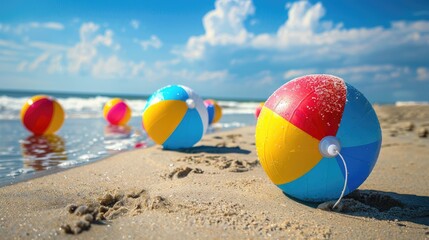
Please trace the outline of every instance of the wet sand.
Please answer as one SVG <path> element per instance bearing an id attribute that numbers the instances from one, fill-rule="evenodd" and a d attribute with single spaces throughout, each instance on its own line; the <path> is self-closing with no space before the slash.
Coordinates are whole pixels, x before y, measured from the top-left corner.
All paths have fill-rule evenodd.
<path id="1" fill-rule="evenodd" d="M 195 147 L 181 152 L 162 150 L 159 146 L 122 153 L 101 161 L 13 185 L 0 188 L 0 230 L 2 239 L 47 239 L 51 238 L 90 239 L 236 239 L 274 238 L 309 239 L 429 239 L 429 139 L 426 132 L 429 127 L 429 106 L 380 107 L 375 106 L 383 131 L 383 143 L 379 159 L 371 175 L 361 187 L 341 202 L 340 211 L 335 212 L 318 209 L 318 204 L 308 204 L 293 200 L 283 194 L 266 176 L 257 159 L 254 143 L 254 127 L 248 127 L 226 132 L 208 135 Z"/>

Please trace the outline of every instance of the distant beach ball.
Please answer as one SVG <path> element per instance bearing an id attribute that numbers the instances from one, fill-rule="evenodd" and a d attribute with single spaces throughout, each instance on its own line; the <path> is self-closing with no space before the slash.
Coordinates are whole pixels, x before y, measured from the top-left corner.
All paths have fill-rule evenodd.
<path id="1" fill-rule="evenodd" d="M 261 103 L 256 107 L 255 112 L 255 117 L 257 120 L 259 116 L 261 111 L 264 104 L 264 102 Z"/>
<path id="2" fill-rule="evenodd" d="M 116 98 L 109 100 L 105 105 L 103 111 L 104 118 L 111 124 L 114 125 L 126 125 L 130 119 L 131 115 L 131 110 L 127 104 L 122 99 L 118 98 Z"/>
<path id="3" fill-rule="evenodd" d="M 212 99 L 208 99 L 204 101 L 204 103 L 207 109 L 209 122 L 209 125 L 215 123 L 216 123 L 221 119 L 222 115 L 222 109 L 218 103 L 214 100 Z"/>
<path id="4" fill-rule="evenodd" d="M 166 149 L 174 149 L 187 148 L 191 147 L 199 141 L 206 131 L 208 124 L 208 113 L 203 101 L 194 91 L 187 87 L 180 85 L 169 85 L 153 93 L 148 100 L 143 112 L 142 120 L 143 127 L 155 143 L 162 145 Z"/>
<path id="5" fill-rule="evenodd" d="M 347 175 L 348 179 L 345 190 L 345 194 L 352 192 L 364 182 L 371 172 L 377 160 L 381 144 L 381 130 L 377 116 L 373 108 L 364 95 L 340 78 L 329 75 L 310 75 L 297 78 L 285 84 L 273 93 L 262 108 L 256 127 L 256 143 L 257 153 L 262 166 L 268 176 L 284 193 L 295 198 L 306 201 L 318 202 L 336 199 L 341 195 Z M 344 158 L 346 167 L 340 157 Z"/>
<path id="6" fill-rule="evenodd" d="M 63 109 L 59 103 L 53 98 L 49 96 L 37 95 L 27 100 L 21 110 L 21 120 L 24 126 L 35 135 L 51 134 L 55 132 L 60 129 L 64 121 L 64 113 Z"/>

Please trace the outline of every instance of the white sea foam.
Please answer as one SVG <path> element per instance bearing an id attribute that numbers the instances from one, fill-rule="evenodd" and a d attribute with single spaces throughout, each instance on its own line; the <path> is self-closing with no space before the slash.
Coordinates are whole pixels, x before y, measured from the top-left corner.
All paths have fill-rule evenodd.
<path id="1" fill-rule="evenodd" d="M 222 108 L 222 113 L 225 114 L 253 114 L 258 106 L 259 106 L 260 102 L 247 102 L 229 101 L 218 101 L 219 104 Z"/>
<path id="2" fill-rule="evenodd" d="M 425 101 L 397 101 L 395 104 L 395 106 L 410 106 L 425 105 L 429 105 L 429 102 Z"/>
<path id="3" fill-rule="evenodd" d="M 87 98 L 72 97 L 66 98 L 57 98 L 57 99 L 64 109 L 66 114 L 66 118 L 101 118 L 103 113 L 103 107 L 106 102 L 112 98 L 107 97 L 98 96 L 97 97 Z M 18 97 L 0 96 L 0 120 L 15 119 L 19 119 L 21 109 L 25 102 L 29 98 L 23 97 Z M 218 102 L 222 109 L 224 114 L 253 114 L 256 108 L 259 104 L 259 102 L 249 102 L 227 101 L 220 101 Z M 132 116 L 141 116 L 141 115 L 146 104 L 146 100 L 132 99 L 124 99 L 130 107 L 132 111 Z"/>

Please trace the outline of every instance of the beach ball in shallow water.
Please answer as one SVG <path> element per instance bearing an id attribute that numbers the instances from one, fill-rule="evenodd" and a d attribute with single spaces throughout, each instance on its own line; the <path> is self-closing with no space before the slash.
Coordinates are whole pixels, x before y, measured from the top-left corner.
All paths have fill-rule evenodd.
<path id="1" fill-rule="evenodd" d="M 148 100 L 143 112 L 142 120 L 144 129 L 150 137 L 155 143 L 163 145 L 164 148 L 169 149 L 190 148 L 201 139 L 207 129 L 208 123 L 208 115 L 207 110 L 202 99 L 188 87 L 177 85 L 170 85 L 155 92 Z"/>
<path id="2" fill-rule="evenodd" d="M 111 124 L 114 125 L 126 125 L 128 122 L 131 116 L 131 110 L 127 104 L 122 99 L 118 98 L 116 98 L 109 100 L 105 105 L 103 111 L 104 118 Z"/>
<path id="3" fill-rule="evenodd" d="M 256 127 L 256 146 L 259 159 L 266 173 L 272 181 L 276 185 L 288 195 L 305 201 L 320 202 L 339 198 L 343 189 L 346 174 L 344 165 L 340 155 L 344 158 L 348 171 L 348 178 L 345 194 L 349 193 L 360 186 L 367 179 L 375 164 L 380 150 L 381 140 L 381 130 L 376 114 L 367 99 L 356 89 L 339 78 L 331 75 L 310 75 L 297 78 L 285 84 L 273 93 L 262 108 Z"/>
<path id="4" fill-rule="evenodd" d="M 63 109 L 59 103 L 53 98 L 49 96 L 41 95 L 37 95 L 27 100 L 21 110 L 21 120 L 24 126 L 35 135 L 51 134 L 55 132 L 60 129 L 64 121 L 64 113 Z"/>
<path id="5" fill-rule="evenodd" d="M 208 115 L 208 119 L 209 125 L 215 123 L 216 123 L 221 119 L 222 115 L 222 109 L 218 103 L 214 100 L 212 99 L 208 99 L 204 101 L 204 103 L 207 109 Z"/>

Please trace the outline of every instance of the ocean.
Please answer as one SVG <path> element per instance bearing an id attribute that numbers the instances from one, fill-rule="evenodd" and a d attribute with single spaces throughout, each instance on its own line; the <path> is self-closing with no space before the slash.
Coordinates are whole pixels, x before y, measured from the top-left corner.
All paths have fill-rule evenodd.
<path id="1" fill-rule="evenodd" d="M 148 96 L 132 96 L 58 93 L 42 93 L 55 97 L 65 110 L 66 118 L 62 127 L 56 134 L 44 136 L 35 136 L 25 129 L 20 120 L 20 111 L 26 100 L 32 96 L 40 93 L 9 91 L 0 91 L 0 186 L 6 185 L 69 168 L 96 161 L 120 152 L 147 147 L 154 145 L 142 128 L 141 115 Z M 223 100 L 218 101 L 223 110 L 223 115 L 219 123 L 215 124 L 209 128 L 206 134 L 257 124 L 253 113 L 261 101 L 255 100 Z M 102 112 L 104 104 L 113 97 L 120 97 L 126 100 L 132 110 L 132 118 L 126 127 L 110 126 L 103 117 Z"/>

